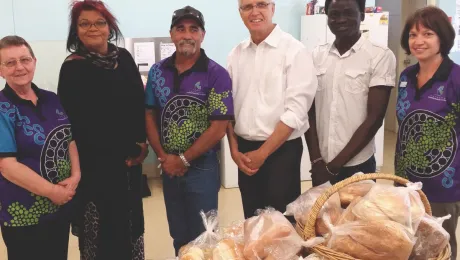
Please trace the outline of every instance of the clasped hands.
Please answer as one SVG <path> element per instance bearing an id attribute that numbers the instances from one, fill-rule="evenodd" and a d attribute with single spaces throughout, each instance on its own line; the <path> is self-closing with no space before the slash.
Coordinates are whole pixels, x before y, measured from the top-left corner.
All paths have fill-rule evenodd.
<path id="1" fill-rule="evenodd" d="M 265 162 L 268 157 L 268 154 L 264 153 L 262 150 L 258 149 L 258 150 L 251 151 L 244 154 L 238 151 L 232 151 L 231 155 L 233 160 L 237 165 L 239 169 L 245 173 L 246 175 L 251 176 L 256 174 Z"/>
<path id="2" fill-rule="evenodd" d="M 310 170 L 311 174 L 312 182 L 313 187 L 315 187 L 323 184 L 329 181 L 333 184 L 335 182 L 337 173 L 339 173 L 341 166 L 336 165 L 334 162 L 327 164 L 322 160 L 320 160 L 312 165 L 312 169 Z"/>
<path id="3" fill-rule="evenodd" d="M 80 181 L 80 174 L 75 174 L 70 177 L 62 181 L 57 184 L 52 184 L 51 188 L 50 188 L 45 196 L 49 199 L 55 204 L 60 206 L 65 204 L 72 200 L 76 193 L 76 190 Z"/>
<path id="4" fill-rule="evenodd" d="M 171 177 L 171 178 L 176 176 L 180 177 L 184 176 L 188 169 L 178 155 L 169 154 L 165 154 L 165 155 L 159 157 L 158 159 L 161 163 L 161 167 L 164 173 Z"/>

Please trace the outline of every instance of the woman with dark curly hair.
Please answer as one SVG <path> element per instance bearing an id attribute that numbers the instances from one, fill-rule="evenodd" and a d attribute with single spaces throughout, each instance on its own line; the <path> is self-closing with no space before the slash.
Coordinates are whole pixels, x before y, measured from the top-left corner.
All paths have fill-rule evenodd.
<path id="1" fill-rule="evenodd" d="M 72 53 L 64 62 L 61 69 L 58 88 L 58 94 L 74 128 L 74 137 L 81 155 L 81 165 L 82 179 L 76 194 L 77 212 L 72 231 L 78 236 L 82 259 L 118 259 L 123 260 L 144 259 L 144 243 L 143 239 L 144 225 L 141 189 L 141 165 L 147 154 L 144 114 L 144 89 L 140 74 L 132 57 L 128 51 L 111 43 L 123 38 L 116 19 L 101 1 L 85 0 L 73 4 L 70 17 L 71 21 L 67 43 L 67 49 Z"/>

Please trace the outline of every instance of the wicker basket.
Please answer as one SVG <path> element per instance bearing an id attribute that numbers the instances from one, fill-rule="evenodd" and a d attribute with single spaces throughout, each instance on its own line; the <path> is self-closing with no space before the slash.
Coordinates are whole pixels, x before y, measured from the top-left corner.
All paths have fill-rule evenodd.
<path id="1" fill-rule="evenodd" d="M 315 225 L 321 209 L 328 199 L 342 188 L 350 184 L 366 180 L 371 180 L 382 179 L 394 181 L 400 184 L 404 185 L 410 181 L 396 176 L 392 174 L 385 174 L 375 173 L 373 174 L 367 174 L 354 176 L 336 184 L 325 192 L 318 198 L 309 214 L 306 225 L 304 227 L 301 223 L 297 222 L 296 229 L 300 236 L 305 240 L 316 237 L 315 229 Z M 324 245 L 319 245 L 312 248 L 311 251 L 330 260 L 356 260 L 356 259 L 346 254 L 334 251 Z M 451 251 L 449 243 L 448 245 L 438 257 L 430 260 L 447 260 L 451 259 Z M 426 196 L 422 191 L 418 191 L 426 210 L 426 214 L 432 215 L 430 204 Z"/>

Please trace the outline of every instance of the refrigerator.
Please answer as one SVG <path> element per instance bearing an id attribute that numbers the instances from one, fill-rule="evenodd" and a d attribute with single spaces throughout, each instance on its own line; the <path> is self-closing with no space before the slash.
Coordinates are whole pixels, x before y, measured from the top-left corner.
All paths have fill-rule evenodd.
<path id="1" fill-rule="evenodd" d="M 333 43 L 335 37 L 329 29 L 327 23 L 327 16 L 323 14 L 318 14 L 316 15 L 306 15 L 301 17 L 301 42 L 310 50 L 320 44 L 329 43 Z M 388 40 L 389 12 L 383 12 L 381 13 L 365 13 L 365 19 L 361 24 L 360 28 L 363 36 L 375 43 L 384 46 L 388 46 Z"/>
<path id="2" fill-rule="evenodd" d="M 327 23 L 327 16 L 323 14 L 316 15 L 302 16 L 301 21 L 301 41 L 309 50 L 313 50 L 318 45 L 326 43 L 334 43 L 335 37 L 329 29 Z M 375 43 L 382 46 L 388 46 L 388 36 L 389 12 L 383 12 L 381 13 L 365 13 L 365 19 L 361 24 L 360 28 L 363 36 Z M 376 157 L 377 171 L 383 166 L 384 150 L 384 125 L 382 125 L 375 137 L 376 147 Z M 310 179 L 309 171 L 311 167 L 307 148 L 304 144 L 304 153 L 302 163 L 302 179 Z"/>

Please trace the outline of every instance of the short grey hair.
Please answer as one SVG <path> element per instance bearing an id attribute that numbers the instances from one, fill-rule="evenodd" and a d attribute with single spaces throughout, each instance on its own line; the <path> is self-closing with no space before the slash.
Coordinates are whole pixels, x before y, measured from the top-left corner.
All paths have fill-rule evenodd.
<path id="1" fill-rule="evenodd" d="M 241 5 L 241 1 L 243 0 L 238 0 L 238 5 L 240 8 Z M 267 1 L 274 4 L 276 2 L 273 0 L 269 0 Z"/>
<path id="2" fill-rule="evenodd" d="M 10 47 L 14 46 L 17 47 L 26 46 L 29 50 L 30 53 L 33 58 L 35 58 L 34 52 L 29 44 L 26 40 L 19 36 L 14 35 L 10 35 L 5 37 L 0 40 L 0 50 Z M 1 55 L 0 57 L 1 59 Z"/>

